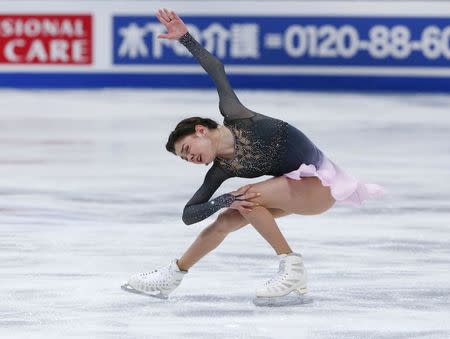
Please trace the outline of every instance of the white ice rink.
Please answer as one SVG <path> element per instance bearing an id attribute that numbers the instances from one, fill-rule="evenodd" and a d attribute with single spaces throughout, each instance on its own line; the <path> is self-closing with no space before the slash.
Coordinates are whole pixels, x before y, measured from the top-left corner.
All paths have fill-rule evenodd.
<path id="1" fill-rule="evenodd" d="M 274 252 L 251 226 L 231 234 L 220 247 L 195 265 L 168 302 L 124 292 L 119 287 L 133 273 L 165 265 L 174 257 L 179 257 L 202 229 L 218 215 L 188 227 L 180 220 L 183 207 L 202 182 L 208 167 L 185 162 L 164 150 L 168 135 L 180 119 L 195 115 L 212 118 L 221 123 L 215 91 L 122 90 L 62 92 L 4 91 L 0 92 L 0 338 L 339 338 L 450 338 L 450 96 L 381 95 L 238 91 L 243 103 L 258 112 L 285 120 L 299 128 L 340 167 L 362 180 L 384 185 L 389 193 L 384 199 L 367 201 L 361 208 L 336 206 L 322 215 L 310 216 L 291 215 L 277 220 L 293 249 L 303 254 L 309 275 L 309 294 L 304 305 L 263 309 L 253 305 L 254 288 L 277 272 L 278 262 Z M 253 179 L 234 178 L 225 182 L 214 196 L 237 189 L 241 185 L 270 178 L 261 177 Z"/>

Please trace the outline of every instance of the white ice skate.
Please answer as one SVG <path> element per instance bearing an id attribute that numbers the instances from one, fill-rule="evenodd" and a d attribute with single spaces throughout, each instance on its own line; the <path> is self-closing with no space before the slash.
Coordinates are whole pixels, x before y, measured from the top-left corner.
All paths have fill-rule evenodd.
<path id="1" fill-rule="evenodd" d="M 163 299 L 167 299 L 169 294 L 177 287 L 178 287 L 187 271 L 180 271 L 175 258 L 174 258 L 168 266 L 156 269 L 150 272 L 133 274 L 129 279 L 128 283 L 121 286 L 124 290 L 132 293 L 143 294 Z"/>
<path id="2" fill-rule="evenodd" d="M 268 281 L 260 288 L 256 289 L 256 297 L 254 300 L 255 305 L 260 306 L 275 306 L 280 305 L 305 303 L 302 297 L 307 291 L 307 275 L 303 263 L 302 255 L 295 253 L 290 254 L 281 254 L 277 256 L 281 259 L 280 260 L 278 273 Z M 293 296 L 287 296 L 293 291 Z"/>

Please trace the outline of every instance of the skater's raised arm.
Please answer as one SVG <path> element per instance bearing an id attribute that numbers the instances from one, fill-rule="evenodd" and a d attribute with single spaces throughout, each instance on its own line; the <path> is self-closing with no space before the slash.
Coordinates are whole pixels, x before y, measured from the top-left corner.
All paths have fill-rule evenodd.
<path id="1" fill-rule="evenodd" d="M 214 193 L 227 178 L 231 177 L 217 166 L 213 165 L 206 174 L 204 181 L 202 185 L 184 207 L 182 219 L 187 226 L 198 222 L 210 216 L 223 207 L 229 207 L 235 199 L 234 195 L 230 193 L 223 194 L 210 201 L 209 200 Z"/>
<path id="2" fill-rule="evenodd" d="M 176 39 L 187 48 L 190 52 L 198 61 L 215 83 L 219 97 L 219 108 L 222 115 L 229 120 L 252 117 L 256 114 L 241 104 L 230 84 L 227 78 L 222 62 L 210 53 L 197 42 L 189 33 L 186 26 L 175 12 L 164 9 L 159 11 L 156 15 L 159 20 L 166 28 L 168 32 L 167 34 L 160 34 L 157 38 Z"/>

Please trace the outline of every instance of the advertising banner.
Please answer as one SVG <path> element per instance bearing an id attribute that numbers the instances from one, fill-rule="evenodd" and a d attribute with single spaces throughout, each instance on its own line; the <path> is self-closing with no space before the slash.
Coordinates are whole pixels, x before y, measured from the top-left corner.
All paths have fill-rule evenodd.
<path id="1" fill-rule="evenodd" d="M 434 1 L 355 2 L 351 1 L 300 1 L 296 2 L 265 1 L 256 6 L 254 1 L 171 1 L 170 5 L 180 16 L 187 25 L 190 33 L 208 50 L 222 61 L 233 86 L 237 88 L 304 90 L 428 91 L 433 92 L 450 92 L 450 2 Z M 133 87 L 210 88 L 214 86 L 197 62 L 179 42 L 156 37 L 166 29 L 154 16 L 156 10 L 169 4 L 153 1 L 0 1 L 0 87 L 39 88 Z"/>
<path id="2" fill-rule="evenodd" d="M 327 17 L 283 16 L 270 17 L 252 16 L 187 16 L 182 19 L 188 25 L 190 33 L 206 48 L 222 60 L 225 64 L 258 65 L 292 65 L 367 66 L 407 66 L 448 67 L 450 59 L 450 18 L 403 17 Z M 113 16 L 114 64 L 190 64 L 195 62 L 185 48 L 177 43 L 155 38 L 166 30 L 153 16 Z"/>
<path id="3" fill-rule="evenodd" d="M 0 64 L 92 64 L 92 17 L 88 15 L 0 15 Z"/>

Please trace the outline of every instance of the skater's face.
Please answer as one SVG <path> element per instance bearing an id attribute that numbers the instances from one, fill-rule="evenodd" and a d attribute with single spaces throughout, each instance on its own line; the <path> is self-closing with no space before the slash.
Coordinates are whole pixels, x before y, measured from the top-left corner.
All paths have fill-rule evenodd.
<path id="1" fill-rule="evenodd" d="M 211 137 L 211 131 L 206 127 L 202 125 L 196 125 L 195 128 L 196 132 L 190 135 L 184 137 L 180 139 L 174 144 L 175 148 L 175 153 L 179 156 L 184 160 L 198 164 L 208 164 L 214 160 L 215 156 L 213 149 L 213 145 Z"/>

